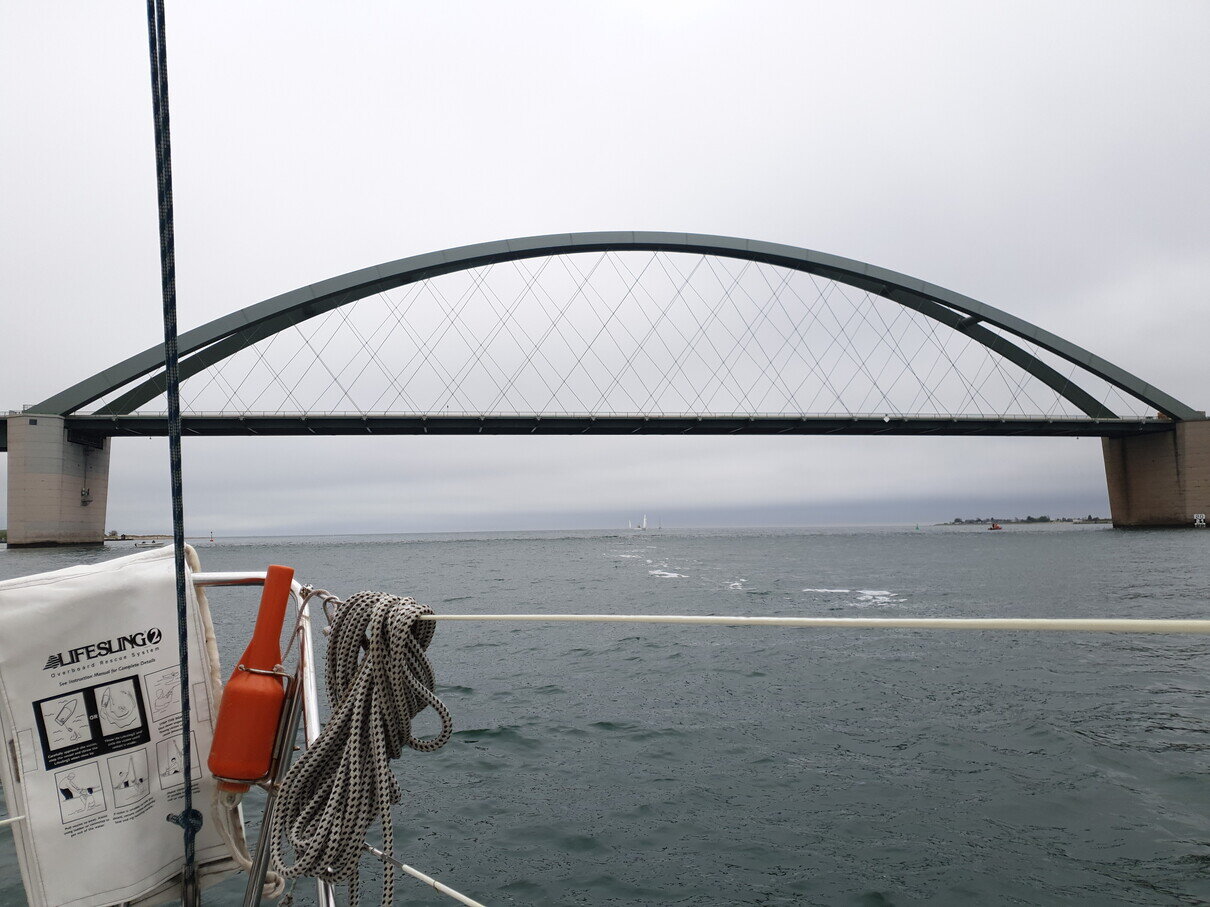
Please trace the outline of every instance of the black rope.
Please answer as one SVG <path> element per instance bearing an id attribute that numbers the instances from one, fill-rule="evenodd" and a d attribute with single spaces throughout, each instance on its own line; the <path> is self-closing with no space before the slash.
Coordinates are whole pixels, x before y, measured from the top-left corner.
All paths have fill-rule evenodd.
<path id="1" fill-rule="evenodd" d="M 161 281 L 165 346 L 165 369 L 169 432 L 169 443 L 180 675 L 182 752 L 184 765 L 184 810 L 168 818 L 183 828 L 185 863 L 183 885 L 184 900 L 187 905 L 198 903 L 195 848 L 196 835 L 202 824 L 202 816 L 193 806 L 192 762 L 189 669 L 181 459 L 181 424 L 179 390 L 171 156 L 166 49 L 163 0 L 147 0 L 148 31 L 151 72 L 159 215 Z"/>

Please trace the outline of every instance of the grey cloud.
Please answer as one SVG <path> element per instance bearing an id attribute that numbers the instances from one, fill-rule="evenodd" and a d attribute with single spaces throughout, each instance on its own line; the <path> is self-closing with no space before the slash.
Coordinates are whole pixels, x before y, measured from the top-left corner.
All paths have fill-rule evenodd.
<path id="1" fill-rule="evenodd" d="M 499 237 L 588 229 L 686 229 L 786 242 L 873 262 L 970 294 L 1074 340 L 1200 408 L 1207 403 L 1201 364 L 1210 327 L 1206 160 L 1210 159 L 1210 58 L 1203 47 L 1210 11 L 1204 4 L 1069 3 L 998 6 L 940 3 L 858 6 L 815 3 L 357 5 L 334 14 L 330 3 L 178 5 L 169 10 L 181 326 L 187 327 L 311 281 L 405 255 Z M 881 518 L 905 501 L 1017 500 L 1032 494 L 1104 511 L 1103 481 L 1096 441 L 764 442 L 745 445 L 603 442 L 596 458 L 570 443 L 491 441 L 431 448 L 397 439 L 397 446 L 227 441 L 188 446 L 190 509 L 199 521 L 292 532 L 316 523 L 298 488 L 322 505 L 323 525 L 374 528 L 474 527 L 502 519 L 620 519 L 639 509 L 694 507 L 699 519 L 724 521 L 786 505 L 808 520 L 812 501 Z M 7 340 L 0 375 L 9 408 L 36 401 L 160 339 L 154 180 L 142 8 L 6 5 L 0 25 L 1 152 L 0 331 Z M 116 444 L 110 524 L 139 529 L 164 514 L 160 441 Z"/>

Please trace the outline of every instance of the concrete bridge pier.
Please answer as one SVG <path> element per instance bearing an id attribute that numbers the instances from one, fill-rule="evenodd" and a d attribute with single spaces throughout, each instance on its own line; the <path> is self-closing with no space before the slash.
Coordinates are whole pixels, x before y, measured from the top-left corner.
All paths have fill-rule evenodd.
<path id="1" fill-rule="evenodd" d="M 79 544 L 100 544 L 104 538 L 110 450 L 108 438 L 98 444 L 78 443 L 68 440 L 64 417 L 26 412 L 7 416 L 8 494 L 7 539 L 9 547 Z"/>
<path id="2" fill-rule="evenodd" d="M 1210 514 L 1210 419 L 1177 421 L 1173 431 L 1116 438 L 1103 438 L 1102 442 L 1112 519 L 1115 527 L 1188 527 L 1194 525 L 1195 514 Z"/>

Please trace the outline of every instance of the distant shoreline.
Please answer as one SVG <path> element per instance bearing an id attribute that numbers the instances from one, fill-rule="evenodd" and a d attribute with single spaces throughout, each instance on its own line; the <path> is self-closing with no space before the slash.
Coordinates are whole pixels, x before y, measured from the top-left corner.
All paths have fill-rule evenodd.
<path id="1" fill-rule="evenodd" d="M 170 534 L 123 534 L 116 536 L 106 536 L 102 541 L 107 542 L 136 541 L 147 540 L 171 540 L 173 536 Z M 203 536 L 185 536 L 186 540 L 210 540 L 211 536 L 205 535 Z"/>
<path id="2" fill-rule="evenodd" d="M 950 522 L 935 524 L 944 526 L 967 525 L 1007 524 L 1020 525 L 1031 525 L 1060 523 L 1067 524 L 1112 524 L 1112 518 L 1106 517 L 1081 517 L 1077 518 L 1069 517 L 1052 518 L 1048 516 L 1034 517 L 1028 516 L 1024 518 L 956 518 Z"/>

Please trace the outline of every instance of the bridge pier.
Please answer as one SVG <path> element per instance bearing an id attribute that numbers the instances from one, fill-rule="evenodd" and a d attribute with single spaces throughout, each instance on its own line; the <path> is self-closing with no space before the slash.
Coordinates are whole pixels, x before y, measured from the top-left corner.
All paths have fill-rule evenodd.
<path id="1" fill-rule="evenodd" d="M 77 443 L 68 439 L 64 417 L 27 412 L 8 416 L 8 495 L 7 540 L 9 547 L 79 544 L 100 544 L 104 538 L 110 449 L 108 438 L 98 443 Z"/>
<path id="2" fill-rule="evenodd" d="M 1210 420 L 1178 421 L 1170 432 L 1102 439 L 1104 458 L 1112 519 L 1115 527 L 1193 527 L 1195 513 L 1210 514 Z"/>

